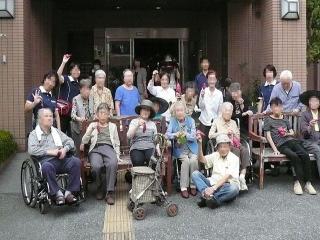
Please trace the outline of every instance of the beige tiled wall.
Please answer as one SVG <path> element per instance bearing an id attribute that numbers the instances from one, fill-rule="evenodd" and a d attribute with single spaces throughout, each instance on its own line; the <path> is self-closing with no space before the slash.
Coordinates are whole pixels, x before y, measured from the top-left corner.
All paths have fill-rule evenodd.
<path id="1" fill-rule="evenodd" d="M 25 114 L 24 109 L 24 105 L 27 93 L 31 90 L 31 87 L 39 84 L 45 71 L 51 68 L 51 26 L 51 18 L 49 4 L 48 0 L 35 1 L 27 0 L 15 0 L 15 19 L 0 19 L 0 33 L 4 34 L 7 36 L 0 38 L 0 60 L 4 53 L 7 57 L 7 64 L 0 64 L 0 81 L 1 85 L 0 92 L 0 129 L 4 129 L 12 131 L 21 151 L 25 149 L 25 142 L 26 136 L 30 129 L 31 123 L 31 114 Z"/>
<path id="2" fill-rule="evenodd" d="M 6 37 L 0 37 L 0 52 L 1 60 L 4 53 L 7 57 L 7 64 L 0 63 L 0 81 L 1 85 L 0 92 L 0 129 L 5 129 L 11 131 L 14 135 L 16 140 L 20 147 L 23 147 L 25 143 L 25 123 L 24 118 L 25 116 L 23 107 L 24 105 L 24 82 L 25 78 L 24 63 L 24 7 L 27 1 L 19 0 L 15 0 L 15 19 L 0 19 L 0 33 L 6 35 Z"/>
<path id="3" fill-rule="evenodd" d="M 306 89 L 307 76 L 306 55 L 306 39 L 307 35 L 306 24 L 306 5 L 305 1 L 300 1 L 300 19 L 292 21 L 281 20 L 280 15 L 280 1 L 276 0 L 262 0 L 254 2 L 246 0 L 244 1 L 231 1 L 228 6 L 228 42 L 228 68 L 229 76 L 238 81 L 242 82 L 242 85 L 248 86 L 248 78 L 262 78 L 262 70 L 265 65 L 271 63 L 275 65 L 279 73 L 283 70 L 288 69 L 292 71 L 295 80 L 299 81 L 304 89 Z"/>

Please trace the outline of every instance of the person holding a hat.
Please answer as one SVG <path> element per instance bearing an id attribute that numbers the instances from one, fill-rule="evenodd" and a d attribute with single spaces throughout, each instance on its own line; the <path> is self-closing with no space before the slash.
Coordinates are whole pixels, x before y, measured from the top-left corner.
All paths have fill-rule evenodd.
<path id="1" fill-rule="evenodd" d="M 173 157 L 177 158 L 181 163 L 181 176 L 180 180 L 181 196 L 184 198 L 189 198 L 188 188 L 190 187 L 190 194 L 194 196 L 196 195 L 196 188 L 194 183 L 191 178 L 192 171 L 198 170 L 198 162 L 197 160 L 198 146 L 196 138 L 196 132 L 195 121 L 191 117 L 186 115 L 186 109 L 184 104 L 180 100 L 174 104 L 173 115 L 170 120 L 170 122 L 166 134 L 169 139 L 172 140 L 173 150 Z"/>
<path id="2" fill-rule="evenodd" d="M 301 115 L 300 129 L 303 141 L 303 147 L 310 153 L 314 153 L 317 163 L 319 175 L 320 175 L 320 91 L 313 90 L 309 90 L 300 95 L 300 102 L 307 106 L 307 109 Z"/>
<path id="3" fill-rule="evenodd" d="M 155 117 L 154 115 L 153 120 L 161 120 L 163 118 L 162 114 L 168 110 L 169 106 L 168 102 L 161 98 L 153 97 L 149 100 L 152 101 L 155 113 Z"/>
<path id="4" fill-rule="evenodd" d="M 149 83 L 147 88 L 149 91 L 153 96 L 161 98 L 165 100 L 169 103 L 169 105 L 174 103 L 177 99 L 176 98 L 175 92 L 169 85 L 169 80 L 170 82 L 169 75 L 165 73 L 161 76 L 161 86 L 155 86 L 154 83 L 154 79 L 151 79 Z M 169 110 L 166 111 L 166 112 L 162 114 L 166 119 L 167 122 L 169 122 L 170 118 L 171 115 Z"/>
<path id="5" fill-rule="evenodd" d="M 207 206 L 210 208 L 216 208 L 225 203 L 235 199 L 238 196 L 240 187 L 239 178 L 239 159 L 236 155 L 231 152 L 231 143 L 230 139 L 227 134 L 222 134 L 218 135 L 216 139 L 216 143 L 217 151 L 209 155 L 204 156 L 202 151 L 201 144 L 202 139 L 199 133 L 197 136 L 199 142 L 198 155 L 199 162 L 204 163 L 207 170 L 208 169 L 212 168 L 212 173 L 211 177 L 207 178 L 198 170 L 192 173 L 192 178 L 200 194 L 201 201 L 197 203 L 199 207 L 203 207 Z"/>
<path id="6" fill-rule="evenodd" d="M 127 134 L 127 138 L 131 140 L 130 156 L 133 166 L 147 166 L 154 152 L 155 148 L 153 137 L 157 132 L 157 128 L 155 123 L 152 120 L 155 114 L 153 103 L 149 100 L 143 100 L 140 105 L 135 108 L 135 111 L 139 116 L 131 121 L 129 127 Z"/>

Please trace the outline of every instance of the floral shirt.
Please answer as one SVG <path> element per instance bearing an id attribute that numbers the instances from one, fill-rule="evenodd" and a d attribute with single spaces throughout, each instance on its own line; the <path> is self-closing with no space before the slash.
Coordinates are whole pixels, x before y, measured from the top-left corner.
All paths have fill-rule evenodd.
<path id="1" fill-rule="evenodd" d="M 91 93 L 89 93 L 93 96 L 94 104 L 94 110 L 95 112 L 100 103 L 107 103 L 110 109 L 114 110 L 114 103 L 113 98 L 111 92 L 108 88 L 104 87 L 101 93 L 102 94 L 99 94 L 98 89 L 96 85 L 94 85 L 91 90 Z"/>

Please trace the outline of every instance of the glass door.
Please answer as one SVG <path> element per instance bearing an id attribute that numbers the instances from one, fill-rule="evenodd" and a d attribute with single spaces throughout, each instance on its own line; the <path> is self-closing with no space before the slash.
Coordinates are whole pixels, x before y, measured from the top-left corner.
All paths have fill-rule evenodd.
<path id="1" fill-rule="evenodd" d="M 134 52 L 134 39 L 128 38 L 110 39 L 106 38 L 106 62 L 108 78 L 108 87 L 114 95 L 116 88 L 122 84 L 123 74 L 123 70 L 127 68 L 131 68 L 133 59 Z"/>

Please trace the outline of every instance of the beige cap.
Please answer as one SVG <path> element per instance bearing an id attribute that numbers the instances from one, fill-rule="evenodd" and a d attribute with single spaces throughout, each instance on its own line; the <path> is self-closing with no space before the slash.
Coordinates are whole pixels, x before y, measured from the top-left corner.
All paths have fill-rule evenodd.
<path id="1" fill-rule="evenodd" d="M 231 143 L 231 141 L 227 134 L 219 134 L 216 138 L 216 146 L 217 148 L 218 144 L 223 143 Z"/>

